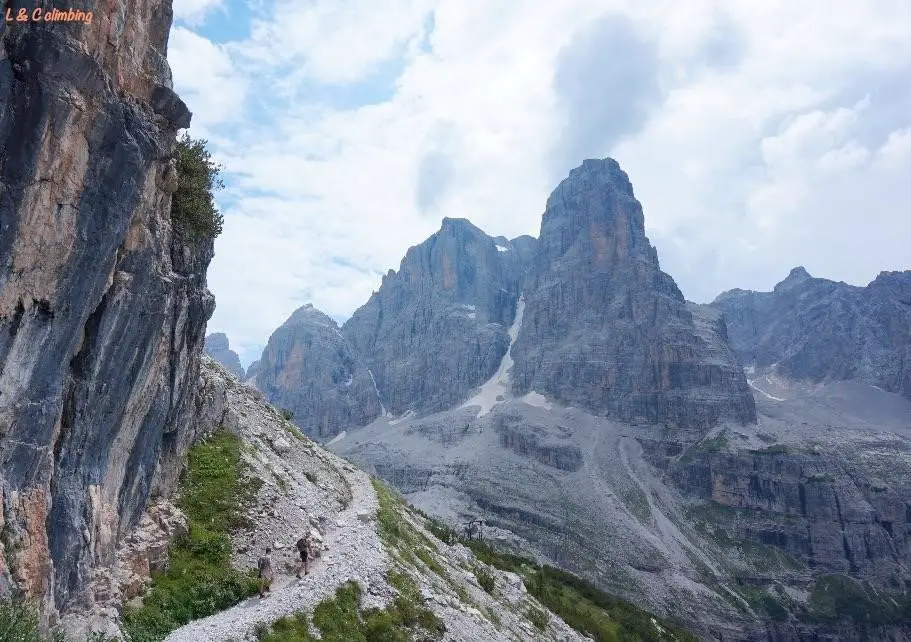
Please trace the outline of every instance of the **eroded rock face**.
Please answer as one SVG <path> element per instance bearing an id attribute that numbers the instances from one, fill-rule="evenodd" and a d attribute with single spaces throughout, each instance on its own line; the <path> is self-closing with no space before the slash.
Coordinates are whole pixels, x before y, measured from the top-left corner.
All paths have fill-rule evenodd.
<path id="1" fill-rule="evenodd" d="M 672 278 L 660 270 L 656 251 L 645 236 L 643 212 L 627 176 L 613 159 L 587 160 L 564 180 L 549 197 L 527 290 L 525 316 L 511 355 L 515 362 L 513 387 L 520 394 L 533 390 L 610 417 L 628 421 L 642 420 L 682 426 L 706 426 L 723 419 L 755 422 L 755 407 L 743 373 L 727 342 L 724 320 L 704 307 L 687 304 Z"/>
<path id="2" fill-rule="evenodd" d="M 381 287 L 344 325 L 343 332 L 362 356 L 375 377 L 382 401 L 391 413 L 434 411 L 451 407 L 464 399 L 496 371 L 509 343 L 507 332 L 513 320 L 526 265 L 523 259 L 534 240 L 523 236 L 516 245 L 502 238 L 493 239 L 466 220 L 446 218 L 439 231 L 421 244 L 409 249 L 398 272 L 390 271 L 383 279 Z"/>
<path id="3" fill-rule="evenodd" d="M 789 377 L 814 381 L 855 379 L 911 398 L 911 272 L 883 272 L 867 286 L 862 288 L 811 276 L 803 267 L 797 267 L 770 292 L 732 290 L 719 295 L 712 305 L 725 313 L 732 345 L 744 364 L 761 370 L 774 366 L 777 372 Z"/>
<path id="4" fill-rule="evenodd" d="M 151 494 L 168 492 L 190 440 L 188 414 L 198 372 L 205 326 L 215 304 L 206 287 L 205 272 L 212 255 L 211 241 L 185 239 L 171 226 L 167 173 L 178 127 L 186 126 L 189 113 L 170 88 L 170 73 L 165 56 L 171 13 L 169 0 L 116 1 L 94 8 L 93 23 L 15 24 L 5 26 L 0 43 L 0 461 L 4 531 L 0 584 L 64 611 L 92 602 L 86 587 L 96 568 L 113 564 L 117 539 L 136 524 Z"/>
<path id="5" fill-rule="evenodd" d="M 293 412 L 293 420 L 305 433 L 318 438 L 330 437 L 351 426 L 365 425 L 381 414 L 382 409 L 371 373 L 332 319 L 308 304 L 295 311 L 289 319 L 273 333 L 257 365 L 252 383 L 276 406 Z"/>
<path id="6" fill-rule="evenodd" d="M 220 363 L 230 372 L 243 381 L 245 373 L 237 353 L 230 349 L 228 337 L 223 333 L 214 333 L 207 336 L 205 340 L 205 350 L 208 355 Z"/>

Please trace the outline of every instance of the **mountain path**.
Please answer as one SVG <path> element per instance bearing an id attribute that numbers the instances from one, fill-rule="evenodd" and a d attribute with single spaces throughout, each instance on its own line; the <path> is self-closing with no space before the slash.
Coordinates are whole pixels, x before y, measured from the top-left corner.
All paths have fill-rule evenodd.
<path id="1" fill-rule="evenodd" d="M 192 622 L 174 631 L 166 638 L 166 642 L 185 642 L 253 639 L 254 628 L 259 624 L 270 624 L 283 617 L 302 610 L 312 613 L 315 606 L 333 594 L 337 588 L 349 580 L 357 580 L 366 590 L 364 597 L 365 606 L 384 606 L 390 596 L 384 577 L 391 563 L 375 527 L 378 505 L 376 493 L 367 474 L 359 470 L 350 471 L 341 468 L 352 489 L 352 499 L 349 505 L 336 516 L 323 538 L 328 547 L 310 566 L 310 573 L 298 581 L 293 575 L 277 575 L 271 592 L 264 598 L 254 597 L 216 614 Z M 364 522 L 358 517 L 366 513 L 369 518 Z"/>

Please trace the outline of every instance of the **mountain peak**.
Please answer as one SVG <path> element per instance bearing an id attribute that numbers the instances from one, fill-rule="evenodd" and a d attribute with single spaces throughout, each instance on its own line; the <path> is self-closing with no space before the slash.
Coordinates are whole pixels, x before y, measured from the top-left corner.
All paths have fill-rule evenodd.
<path id="1" fill-rule="evenodd" d="M 556 198 L 564 199 L 571 198 L 581 192 L 605 188 L 631 199 L 635 198 L 632 185 L 627 174 L 621 168 L 618 162 L 610 157 L 600 159 L 585 159 L 579 166 L 571 169 L 567 178 L 563 179 L 550 196 L 547 203 L 547 209 L 551 209 L 552 201 Z"/>
<path id="2" fill-rule="evenodd" d="M 329 316 L 320 310 L 314 307 L 312 303 L 308 303 L 303 305 L 293 312 L 284 325 L 296 325 L 306 323 L 315 323 L 319 325 L 326 325 L 333 328 L 338 328 L 337 323 Z"/>
<path id="3" fill-rule="evenodd" d="M 779 291 L 791 288 L 803 283 L 813 278 L 803 266 L 797 266 L 792 269 L 787 277 L 781 282 L 775 286 L 774 290 Z"/>
<path id="4" fill-rule="evenodd" d="M 231 349 L 227 335 L 220 332 L 211 334 L 205 337 L 204 344 L 205 351 L 209 356 L 222 365 L 239 378 L 243 379 L 245 375 L 242 365 L 236 352 Z"/>

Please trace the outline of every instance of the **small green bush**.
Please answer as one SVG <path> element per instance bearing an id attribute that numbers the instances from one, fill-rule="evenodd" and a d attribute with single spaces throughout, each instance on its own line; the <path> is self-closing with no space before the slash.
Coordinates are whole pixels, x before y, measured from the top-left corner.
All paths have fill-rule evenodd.
<path id="1" fill-rule="evenodd" d="M 62 633 L 54 633 L 49 637 L 41 633 L 39 625 L 39 614 L 37 608 L 26 602 L 15 600 L 0 599 L 0 641 L 5 642 L 66 642 Z"/>
<path id="2" fill-rule="evenodd" d="M 474 570 L 474 574 L 480 585 L 486 592 L 492 594 L 495 587 L 495 581 L 493 577 L 483 569 L 477 566 Z"/>
<path id="3" fill-rule="evenodd" d="M 420 604 L 420 593 L 411 579 L 404 573 L 391 571 L 388 577 L 391 583 L 400 593 L 386 610 L 373 608 L 360 612 L 361 588 L 356 582 L 350 581 L 338 588 L 334 596 L 322 602 L 314 609 L 313 624 L 320 632 L 322 642 L 409 642 L 414 639 L 427 640 L 439 640 L 445 631 L 444 625 L 434 614 Z M 300 613 L 292 617 L 281 618 L 269 628 L 257 631 L 257 638 L 262 642 L 310 642 L 314 639 L 310 633 L 306 614 Z"/>
<path id="4" fill-rule="evenodd" d="M 193 237 L 215 238 L 221 233 L 223 225 L 223 217 L 214 204 L 214 192 L 225 187 L 220 175 L 224 167 L 212 161 L 206 140 L 192 139 L 187 133 L 177 141 L 176 158 L 176 166 L 178 182 L 177 188 L 172 196 L 171 209 L 172 220 L 183 230 Z"/>
<path id="5" fill-rule="evenodd" d="M 546 629 L 550 621 L 550 617 L 548 613 L 531 605 L 529 605 L 526 611 L 526 618 L 531 621 L 536 628 L 542 631 Z"/>

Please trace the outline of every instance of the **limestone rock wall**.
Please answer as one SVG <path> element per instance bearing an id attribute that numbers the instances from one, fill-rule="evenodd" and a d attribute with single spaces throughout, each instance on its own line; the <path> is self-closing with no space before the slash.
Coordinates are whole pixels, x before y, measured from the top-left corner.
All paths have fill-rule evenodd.
<path id="1" fill-rule="evenodd" d="M 0 472 L 2 503 L 2 545 L 0 587 L 5 592 L 16 591 L 64 612 L 92 601 L 86 588 L 97 569 L 114 565 L 116 541 L 137 523 L 151 495 L 169 493 L 192 432 L 189 418 L 206 323 L 215 306 L 204 275 L 213 251 L 211 242 L 186 239 L 172 227 L 169 214 L 173 183 L 167 176 L 177 130 L 189 126 L 190 112 L 173 92 L 165 55 L 172 14 L 169 0 L 73 1 L 72 8 L 93 10 L 92 23 L 15 23 L 0 27 Z M 32 7 L 35 3 L 15 0 L 7 8 Z"/>
<path id="2" fill-rule="evenodd" d="M 797 267 L 770 292 L 732 290 L 719 295 L 712 305 L 725 313 L 732 345 L 744 364 L 761 370 L 775 368 L 777 372 L 794 379 L 814 381 L 857 380 L 911 398 L 911 271 L 881 273 L 865 288 L 811 276 L 803 267 Z"/>
<path id="3" fill-rule="evenodd" d="M 525 317 L 512 352 L 515 363 L 513 386 L 520 395 L 531 390 L 624 421 L 660 422 L 680 426 L 707 426 L 725 418 L 745 423 L 755 421 L 755 405 L 739 363 L 729 347 L 723 319 L 701 306 L 688 305 L 671 277 L 660 270 L 656 251 L 645 236 L 643 212 L 628 178 L 613 159 L 586 160 L 557 187 L 548 199 L 534 262 L 525 292 Z"/>
<path id="4" fill-rule="evenodd" d="M 296 311 L 270 338 L 251 381 L 271 403 L 293 413 L 293 420 L 305 433 L 319 439 L 330 438 L 348 427 L 365 425 L 381 414 L 381 403 L 371 374 L 362 360 L 331 318 L 307 304 Z"/>
<path id="5" fill-rule="evenodd" d="M 392 414 L 437 411 L 458 404 L 495 373 L 509 344 L 508 330 L 514 319 L 529 248 L 535 244 L 533 238 L 520 237 L 515 245 L 502 238 L 492 238 L 466 220 L 446 218 L 438 232 L 419 245 L 409 249 L 398 272 L 390 271 L 383 279 L 381 287 L 343 326 L 343 334 L 349 339 L 375 376 L 381 400 Z"/>

